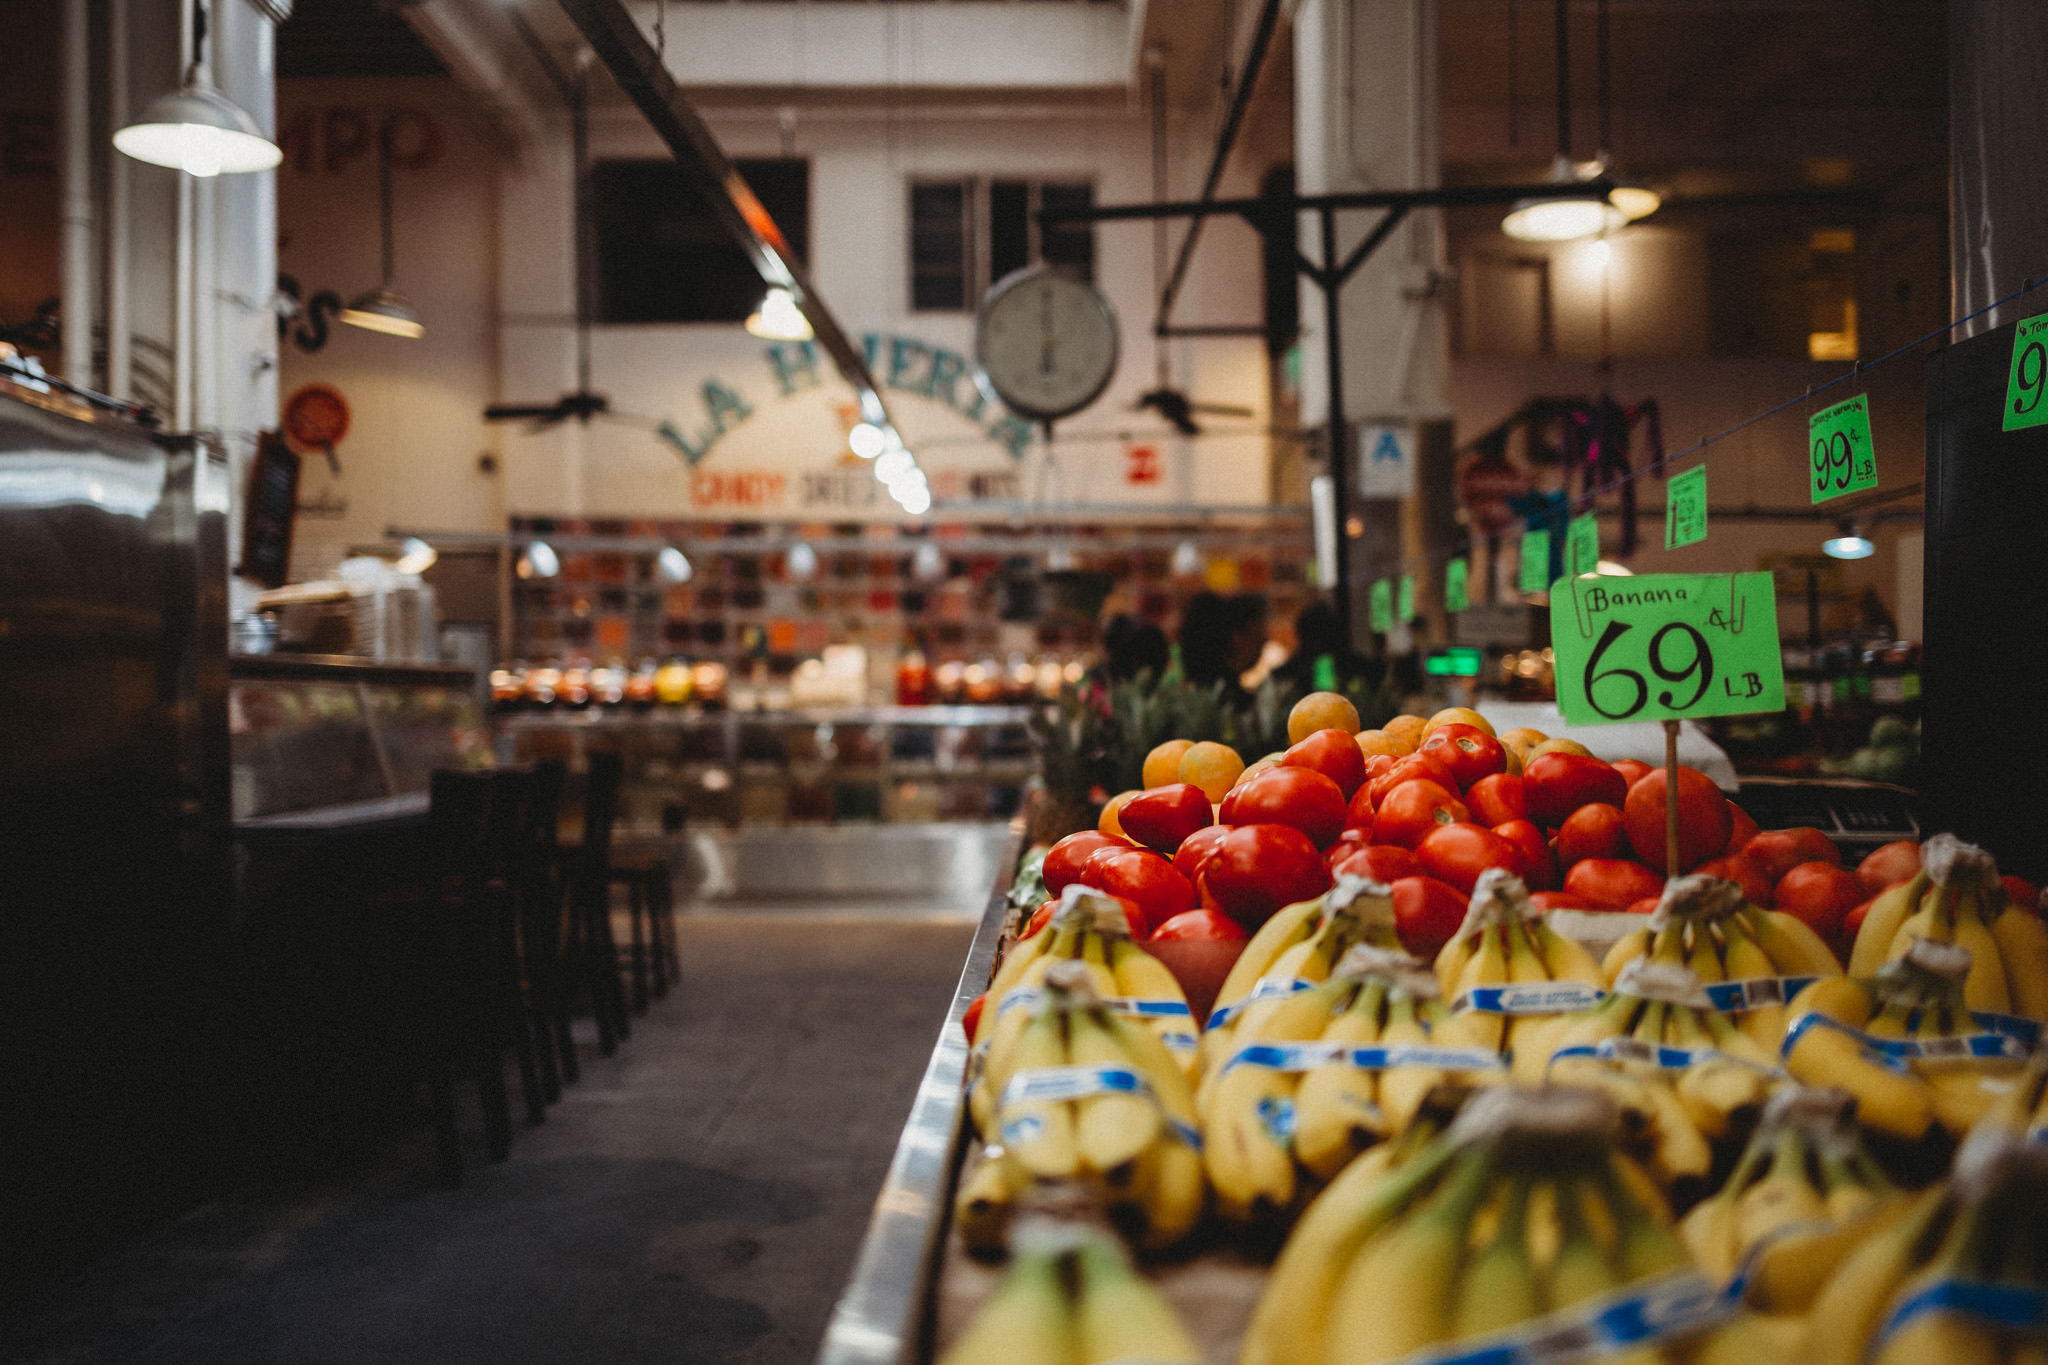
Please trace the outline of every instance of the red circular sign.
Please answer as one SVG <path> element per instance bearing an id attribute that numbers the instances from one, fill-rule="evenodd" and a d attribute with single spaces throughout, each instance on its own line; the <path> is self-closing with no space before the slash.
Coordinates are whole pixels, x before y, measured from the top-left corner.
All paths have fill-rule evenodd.
<path id="1" fill-rule="evenodd" d="M 1457 476 L 1458 496 L 1476 530 L 1486 534 L 1495 534 L 1515 524 L 1517 517 L 1506 499 L 1529 491 L 1530 484 L 1527 472 L 1511 461 L 1487 462 L 1474 455 L 1460 466 Z"/>
<path id="2" fill-rule="evenodd" d="M 281 424 L 286 438 L 295 449 L 306 451 L 331 449 L 343 439 L 349 430 L 351 418 L 348 404 L 338 390 L 318 383 L 303 386 L 293 393 L 285 404 Z"/>

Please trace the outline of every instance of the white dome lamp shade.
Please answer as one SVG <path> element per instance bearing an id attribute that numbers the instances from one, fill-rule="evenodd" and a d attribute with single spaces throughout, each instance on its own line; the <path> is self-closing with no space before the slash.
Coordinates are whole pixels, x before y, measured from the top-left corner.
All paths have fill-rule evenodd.
<path id="1" fill-rule="evenodd" d="M 112 140 L 117 150 L 129 157 L 203 178 L 270 171 L 282 162 L 282 149 L 262 132 L 252 115 L 224 96 L 213 84 L 205 55 L 207 8 L 197 3 L 191 12 L 191 55 L 181 87 L 152 101 L 135 120 L 115 131 Z"/>
<path id="2" fill-rule="evenodd" d="M 1628 214 L 1606 199 L 1581 195 L 1577 197 L 1533 197 L 1516 202 L 1502 222 L 1502 231 L 1512 238 L 1528 241 L 1569 241 L 1598 235 L 1619 228 L 1629 221 Z M 1556 159 L 1546 180 L 1561 187 L 1580 183 L 1569 160 L 1561 155 Z"/>
<path id="3" fill-rule="evenodd" d="M 1874 544 L 1857 524 L 1845 522 L 1839 525 L 1837 535 L 1824 541 L 1822 547 L 1823 553 L 1830 557 L 1843 560 L 1856 560 L 1871 557 L 1875 550 Z"/>

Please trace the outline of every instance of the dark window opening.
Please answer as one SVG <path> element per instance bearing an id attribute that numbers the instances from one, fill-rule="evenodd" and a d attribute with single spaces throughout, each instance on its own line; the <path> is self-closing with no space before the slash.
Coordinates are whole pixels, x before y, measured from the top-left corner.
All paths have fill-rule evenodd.
<path id="1" fill-rule="evenodd" d="M 909 195 L 910 220 L 911 307 L 919 311 L 959 311 L 975 307 L 990 285 L 1016 270 L 1041 262 L 1092 283 L 1095 251 L 1093 225 L 1085 222 L 1041 226 L 1037 218 L 1042 209 L 1093 206 L 1093 185 L 1086 182 L 960 179 L 912 182 Z"/>

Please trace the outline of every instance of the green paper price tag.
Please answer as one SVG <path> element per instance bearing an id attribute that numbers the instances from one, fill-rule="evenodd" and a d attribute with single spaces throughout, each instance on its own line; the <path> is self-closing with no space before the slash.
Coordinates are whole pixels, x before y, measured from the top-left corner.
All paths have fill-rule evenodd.
<path id="1" fill-rule="evenodd" d="M 1571 725 L 1689 718 L 1780 711 L 1786 705 L 1772 574 L 1756 572 L 1707 575 L 1662 575 L 1568 580 L 1551 598 L 1551 618 L 1559 705 Z"/>
<path id="2" fill-rule="evenodd" d="M 1371 628 L 1375 633 L 1384 634 L 1391 632 L 1393 628 L 1393 595 L 1391 582 L 1386 579 L 1378 579 L 1371 585 L 1369 601 L 1369 615 Z"/>
<path id="3" fill-rule="evenodd" d="M 1539 593 L 1549 589 L 1550 533 L 1546 530 L 1530 530 L 1525 533 L 1520 544 L 1520 562 L 1517 585 L 1521 593 Z"/>
<path id="4" fill-rule="evenodd" d="M 1667 484 L 1665 532 L 1665 549 L 1673 549 L 1705 540 L 1707 533 L 1707 482 L 1705 465 L 1700 465 L 1671 478 Z"/>
<path id="5" fill-rule="evenodd" d="M 1402 575 L 1399 580 L 1397 598 L 1397 619 L 1404 624 L 1413 621 L 1415 617 L 1415 583 L 1412 575 Z"/>
<path id="6" fill-rule="evenodd" d="M 1452 613 L 1466 611 L 1470 607 L 1469 592 L 1469 562 L 1465 557 L 1453 558 L 1446 566 L 1444 598 L 1446 610 Z"/>
<path id="7" fill-rule="evenodd" d="M 1316 656 L 1312 670 L 1312 687 L 1319 691 L 1336 691 L 1337 681 L 1334 657 L 1327 654 Z"/>
<path id="8" fill-rule="evenodd" d="M 1564 569 L 1567 576 L 1596 572 L 1599 558 L 1598 518 L 1591 512 L 1570 520 L 1569 526 Z"/>
<path id="9" fill-rule="evenodd" d="M 2002 419 L 2002 430 L 2009 431 L 2024 429 L 2048 423 L 2048 402 L 2044 402 L 2044 389 L 2048 389 L 2048 315 L 2042 315 L 2019 322 L 2015 335 L 2010 375 Z"/>
<path id="10" fill-rule="evenodd" d="M 1809 425 L 1812 503 L 1817 504 L 1841 495 L 1878 486 L 1866 395 L 1861 395 L 1812 415 Z"/>

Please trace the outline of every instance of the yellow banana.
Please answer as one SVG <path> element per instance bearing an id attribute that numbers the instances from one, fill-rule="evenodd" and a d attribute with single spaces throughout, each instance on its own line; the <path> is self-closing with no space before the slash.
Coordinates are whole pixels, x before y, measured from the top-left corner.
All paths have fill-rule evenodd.
<path id="1" fill-rule="evenodd" d="M 1127 1091 L 1112 1091 L 1075 1099 L 1075 1138 L 1082 1167 L 1097 1174 L 1111 1191 L 1124 1188 L 1132 1182 L 1138 1157 L 1162 1136 L 1160 1105 L 1149 1095 Z M 1144 1075 L 1117 1035 L 1102 1023 L 1093 1010 L 1081 1009 L 1069 1012 L 1069 1056 L 1072 1065 L 1129 1069 Z"/>
<path id="2" fill-rule="evenodd" d="M 1004 1092 L 998 1096 L 997 1127 L 1005 1154 L 1036 1179 L 1051 1180 L 1071 1178 L 1079 1174 L 1080 1157 L 1076 1141 L 1073 1103 L 1064 1099 L 1020 1099 L 1007 1092 L 1017 1077 L 1030 1072 L 1061 1067 L 1068 1063 L 1067 1011 L 1047 1006 L 1032 1017 L 1012 1050 L 1013 1064 Z"/>
<path id="3" fill-rule="evenodd" d="M 1139 1243 L 1150 1251 L 1175 1245 L 1191 1232 L 1199 1221 L 1206 1202 L 1207 1186 L 1199 1152 L 1180 1140 L 1156 1142 L 1142 1161 L 1145 1171 L 1135 1192 L 1135 1204 L 1145 1220 Z"/>
<path id="4" fill-rule="evenodd" d="M 1980 895 L 1965 894 L 1955 922 L 1953 942 L 1971 953 L 1970 971 L 1964 982 L 1964 998 L 1970 1009 L 2004 1014 L 2012 1011 L 2011 997 L 1998 943 L 1984 913 Z"/>
<path id="5" fill-rule="evenodd" d="M 1868 1344 L 1888 1312 L 1896 1290 L 1912 1270 L 1909 1256 L 1937 1222 L 1946 1222 L 1951 1211 L 1946 1187 L 1937 1185 L 1915 1197 L 1904 1216 L 1862 1242 L 1844 1258 L 1813 1299 L 1808 1313 L 1810 1365 L 1862 1365 Z"/>
<path id="6" fill-rule="evenodd" d="M 1355 1155 L 1387 1135 L 1391 1125 L 1379 1106 L 1376 1074 L 1345 1062 L 1316 1067 L 1303 1076 L 1295 1096 L 1294 1154 L 1301 1164 L 1322 1179 L 1331 1178 Z M 1385 982 L 1375 979 L 1361 983 L 1355 1002 L 1326 1026 L 1319 1041 L 1349 1049 L 1381 1040 L 1379 1010 L 1387 995 Z"/>
<path id="7" fill-rule="evenodd" d="M 1736 1202 L 1737 1243 L 1746 1251 L 1783 1229 L 1804 1224 L 1820 1225 L 1826 1223 L 1826 1205 L 1809 1169 L 1808 1143 L 1800 1127 L 1787 1124 L 1776 1136 L 1769 1172 L 1742 1192 Z"/>
<path id="8" fill-rule="evenodd" d="M 1394 1360 L 1446 1339 L 1452 1329 L 1451 1307 L 1443 1287 L 1452 1283 L 1465 1251 L 1469 1225 L 1494 1176 L 1489 1161 L 1476 1160 L 1454 1171 L 1428 1200 L 1398 1224 L 1385 1230 L 1363 1247 L 1340 1281 L 1328 1317 L 1329 1359 L 1351 1365 L 1371 1365 Z"/>
<path id="9" fill-rule="evenodd" d="M 1109 1365 L 1113 1362 L 1142 1361 L 1159 1365 L 1201 1365 L 1202 1355 L 1179 1318 L 1160 1292 L 1136 1274 L 1114 1242 L 1098 1237 L 1085 1242 L 1075 1253 L 1078 1291 L 1073 1327 L 1078 1349 L 1074 1365 Z"/>
<path id="10" fill-rule="evenodd" d="M 1731 981 L 1774 978 L 1783 975 L 1750 934 L 1747 920 L 1740 914 L 1723 921 L 1724 955 L 1727 977 Z M 1743 1033 L 1764 1048 L 1774 1049 L 1782 1037 L 1784 1025 L 1784 1005 L 1767 1004 L 1743 1012 L 1738 1018 L 1737 1025 Z"/>
<path id="11" fill-rule="evenodd" d="M 1829 1228 L 1802 1233 L 1791 1231 L 1760 1248 L 1751 1260 L 1745 1302 L 1763 1313 L 1806 1313 L 1838 1267 L 1867 1240 L 1882 1235 L 1912 1211 L 1912 1201 L 1896 1197 Z"/>
<path id="12" fill-rule="evenodd" d="M 1762 949 L 1778 967 L 1780 975 L 1840 975 L 1844 969 L 1823 940 L 1804 922 L 1787 913 L 1748 907 L 1748 928 Z"/>
<path id="13" fill-rule="evenodd" d="M 1873 901 L 1859 930 L 1851 952 L 1848 970 L 1852 976 L 1869 977 L 1889 958 L 1890 948 L 1902 925 L 1914 913 L 1929 884 L 1928 874 L 1923 870 L 1907 881 L 1885 889 Z"/>
<path id="14" fill-rule="evenodd" d="M 1218 1009 L 1233 1005 L 1249 995 L 1260 979 L 1268 974 L 1276 958 L 1287 949 L 1306 939 L 1319 926 L 1323 902 L 1318 898 L 1283 907 L 1267 920 L 1252 937 L 1219 988 L 1213 1008 Z"/>
<path id="15" fill-rule="evenodd" d="M 1613 944 L 1601 963 L 1602 983 L 1610 987 L 1623 969 L 1629 962 L 1648 955 L 1652 939 L 1652 933 L 1647 927 L 1631 931 Z"/>
<path id="16" fill-rule="evenodd" d="M 1044 1251 L 1018 1256 L 988 1302 L 940 1357 L 940 1365 L 1074 1365 L 1076 1344 L 1072 1326 L 1071 1308 L 1065 1288 L 1060 1254 Z"/>
<path id="17" fill-rule="evenodd" d="M 1540 1289 L 1529 1246 L 1528 1212 L 1533 1180 L 1524 1174 L 1510 1180 L 1490 1243 L 1464 1262 L 1451 1289 L 1450 1338 L 1459 1340 L 1498 1331 L 1539 1316 L 1543 1309 Z"/>
<path id="18" fill-rule="evenodd" d="M 1551 980 L 1580 981 L 1595 985 L 1604 985 L 1607 981 L 1602 964 L 1581 944 L 1555 931 L 1546 918 L 1532 921 L 1529 926 L 1537 952 Z"/>
<path id="19" fill-rule="evenodd" d="M 2012 1011 L 2029 1018 L 2048 1021 L 2048 929 L 2033 910 L 2009 904 L 1991 923 L 1990 930 L 2006 972 Z"/>
<path id="20" fill-rule="evenodd" d="M 1002 1147 L 986 1147 L 960 1182 L 954 1205 L 954 1219 L 968 1248 L 977 1254 L 988 1255 L 998 1253 L 1004 1249 L 1018 1188 L 1011 1178 L 1012 1167 L 1006 1166 Z"/>

